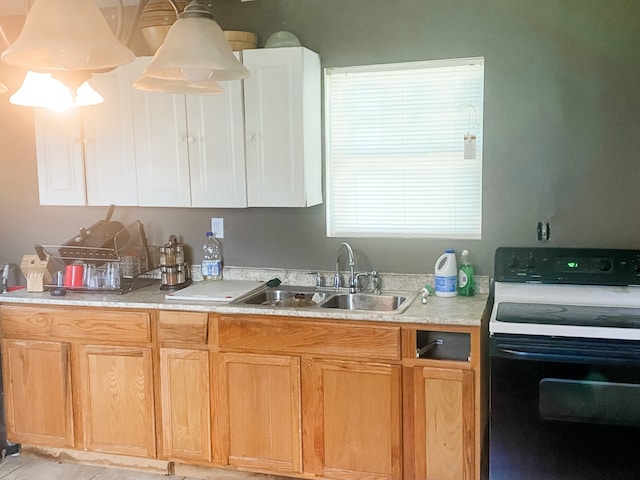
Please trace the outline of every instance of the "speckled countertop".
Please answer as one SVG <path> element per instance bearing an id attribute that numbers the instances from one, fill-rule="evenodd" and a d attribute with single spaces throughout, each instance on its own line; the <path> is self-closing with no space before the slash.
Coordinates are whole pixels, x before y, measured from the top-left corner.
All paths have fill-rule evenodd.
<path id="1" fill-rule="evenodd" d="M 488 279 L 480 278 L 477 284 L 480 293 L 471 297 L 458 297 L 447 298 L 430 296 L 426 304 L 422 304 L 418 294 L 408 308 L 401 313 L 354 311 L 327 309 L 316 306 L 298 308 L 294 307 L 274 307 L 258 305 L 246 305 L 223 302 L 188 301 L 165 298 L 166 292 L 159 289 L 159 281 L 155 284 L 132 291 L 125 294 L 69 292 L 63 297 L 52 297 L 49 292 L 35 293 L 22 289 L 0 295 L 0 303 L 18 303 L 47 305 L 170 310 L 213 312 L 231 314 L 254 314 L 333 319 L 470 326 L 479 326 L 488 300 Z M 225 269 L 225 278 L 230 280 L 247 279 L 264 281 L 277 277 L 283 281 L 283 285 L 310 285 L 314 278 L 308 272 L 276 271 L 269 269 L 253 269 L 243 272 L 241 268 Z M 416 293 L 426 284 L 432 283 L 432 276 L 381 274 L 383 285 L 383 293 L 402 292 L 411 292 Z"/>

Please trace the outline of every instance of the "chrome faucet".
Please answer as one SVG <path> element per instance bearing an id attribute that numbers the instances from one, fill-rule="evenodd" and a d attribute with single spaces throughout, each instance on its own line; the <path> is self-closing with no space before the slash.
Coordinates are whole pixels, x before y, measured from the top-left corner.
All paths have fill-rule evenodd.
<path id="1" fill-rule="evenodd" d="M 338 248 L 337 258 L 336 263 L 336 271 L 334 277 L 334 289 L 339 290 L 342 285 L 340 274 L 340 261 L 342 252 L 346 249 L 348 254 L 348 258 L 349 272 L 350 272 L 348 289 L 349 289 L 349 293 L 356 293 L 357 289 L 355 269 L 355 262 L 352 247 L 347 243 L 341 243 Z"/>

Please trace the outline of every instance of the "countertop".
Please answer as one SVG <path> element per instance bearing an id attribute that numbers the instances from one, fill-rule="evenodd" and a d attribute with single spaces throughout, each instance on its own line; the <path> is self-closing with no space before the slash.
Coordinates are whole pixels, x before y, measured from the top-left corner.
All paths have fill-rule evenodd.
<path id="1" fill-rule="evenodd" d="M 450 298 L 429 296 L 426 304 L 422 304 L 419 295 L 405 311 L 399 314 L 395 313 L 352 311 L 326 309 L 315 306 L 302 308 L 290 307 L 251 306 L 222 302 L 187 301 L 183 300 L 167 300 L 165 296 L 166 292 L 159 290 L 159 283 L 122 294 L 113 294 L 70 292 L 61 297 L 51 296 L 49 292 L 35 293 L 22 289 L 0 295 L 0 303 L 19 303 L 39 305 L 47 305 L 116 308 L 174 310 L 208 312 L 231 314 L 255 314 L 349 320 L 374 321 L 416 324 L 434 324 L 468 326 L 480 326 L 488 298 L 488 294 L 481 294 L 470 297 L 457 296 Z"/>

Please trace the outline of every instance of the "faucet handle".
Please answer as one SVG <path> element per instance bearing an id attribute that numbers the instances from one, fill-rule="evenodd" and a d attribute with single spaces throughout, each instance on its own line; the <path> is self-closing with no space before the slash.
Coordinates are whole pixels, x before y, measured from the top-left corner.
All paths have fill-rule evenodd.
<path id="1" fill-rule="evenodd" d="M 308 272 L 309 274 L 314 275 L 315 275 L 315 287 L 318 288 L 323 287 L 323 283 L 324 283 L 322 274 L 320 272 L 314 271 Z"/>
<path id="2" fill-rule="evenodd" d="M 336 291 L 340 289 L 342 286 L 342 279 L 339 272 L 337 270 L 336 273 L 334 275 L 333 282 L 333 286 Z"/>
<path id="3" fill-rule="evenodd" d="M 371 283 L 372 293 L 376 294 L 380 294 L 381 292 L 381 281 L 376 271 L 372 271 L 370 274 L 371 278 Z"/>

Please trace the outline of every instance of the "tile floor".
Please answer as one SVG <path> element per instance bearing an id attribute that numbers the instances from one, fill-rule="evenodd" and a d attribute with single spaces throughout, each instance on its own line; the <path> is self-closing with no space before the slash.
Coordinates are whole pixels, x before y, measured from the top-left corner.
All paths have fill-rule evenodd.
<path id="1" fill-rule="evenodd" d="M 169 476 L 161 474 L 149 473 L 105 467 L 82 465 L 71 463 L 64 463 L 54 460 L 42 459 L 36 456 L 22 453 L 16 456 L 8 456 L 0 466 L 0 480 L 201 480 L 196 478 L 179 476 Z M 285 477 L 281 477 L 223 470 L 211 470 L 212 474 L 207 474 L 207 480 L 286 480 Z"/>

